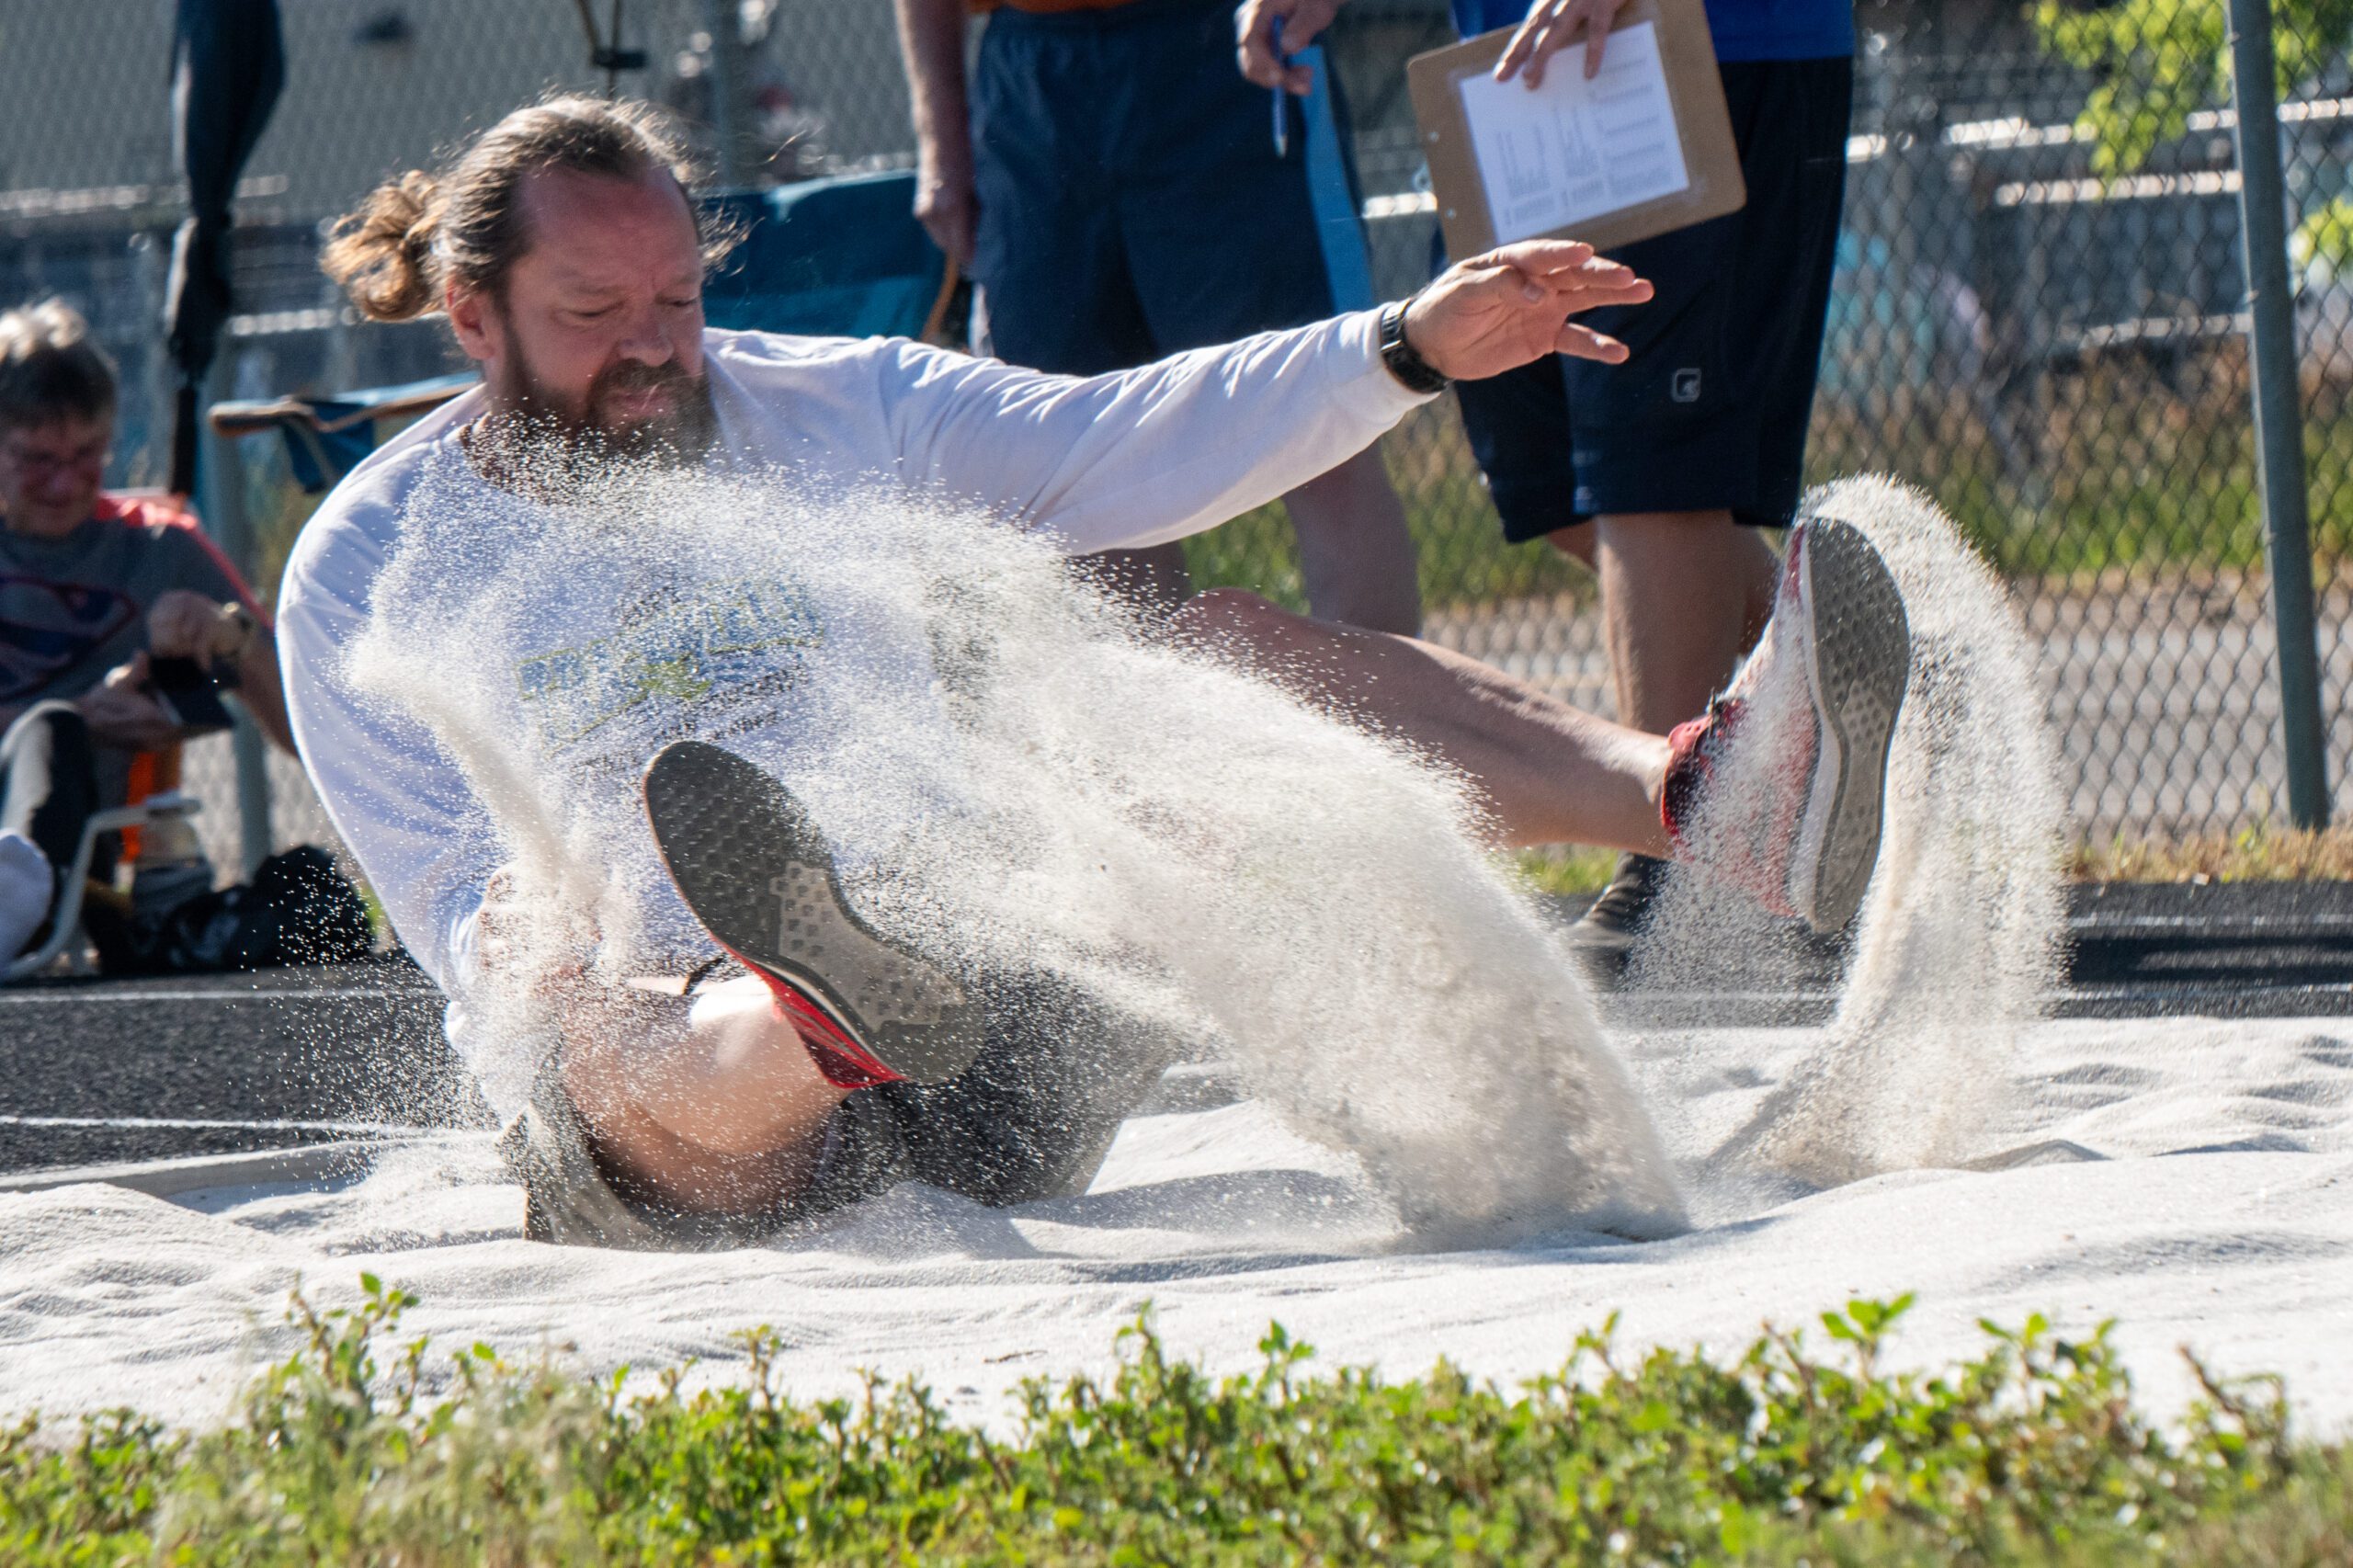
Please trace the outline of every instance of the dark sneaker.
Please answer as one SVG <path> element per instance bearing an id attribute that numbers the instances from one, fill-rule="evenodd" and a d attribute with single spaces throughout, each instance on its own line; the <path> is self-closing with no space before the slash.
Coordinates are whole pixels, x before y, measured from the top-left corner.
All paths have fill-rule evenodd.
<path id="1" fill-rule="evenodd" d="M 668 745 L 650 762 L 642 782 L 645 807 L 663 860 L 688 906 L 721 946 L 767 983 L 829 1081 L 847 1088 L 902 1080 L 931 1085 L 954 1079 L 968 1066 L 983 1040 L 978 1008 L 954 976 L 868 927 L 842 897 L 829 846 L 805 812 L 781 784 L 739 756 L 691 740 Z"/>
<path id="2" fill-rule="evenodd" d="M 1630 946 L 1643 926 L 1662 886 L 1670 863 L 1662 859 L 1630 852 L 1620 856 L 1612 879 L 1570 931 L 1571 939 L 1590 947 L 1622 949 Z"/>
<path id="3" fill-rule="evenodd" d="M 1662 799 L 1662 818 L 1679 852 L 1751 893 L 1774 913 L 1802 917 L 1817 931 L 1836 932 L 1851 921 L 1870 883 L 1880 843 L 1889 748 L 1908 681 L 1911 640 L 1902 596 L 1882 558 L 1859 529 L 1836 518 L 1809 517 L 1794 529 L 1773 615 L 1758 645 L 1707 714 L 1671 732 L 1672 755 Z M 1738 800 L 1711 800 L 1711 781 L 1752 733 L 1773 755 L 1741 761 Z M 1803 712 L 1762 711 L 1759 703 L 1803 703 Z"/>

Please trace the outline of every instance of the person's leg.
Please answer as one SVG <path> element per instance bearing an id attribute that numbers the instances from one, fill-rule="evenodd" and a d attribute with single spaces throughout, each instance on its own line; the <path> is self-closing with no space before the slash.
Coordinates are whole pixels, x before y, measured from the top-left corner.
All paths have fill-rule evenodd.
<path id="1" fill-rule="evenodd" d="M 1749 525 L 1783 526 L 1795 514 L 1836 242 L 1850 85 L 1847 62 L 1753 62 L 1722 68 L 1750 199 L 1742 212 L 1631 248 L 1628 260 L 1659 283 L 1660 296 L 1628 323 L 1631 355 L 1622 367 L 1570 366 L 1565 380 L 1576 431 L 1580 506 L 1597 516 L 1595 545 L 1621 722 L 1642 727 L 1675 722 L 1721 690 L 1763 625 L 1779 564 Z"/>
<path id="2" fill-rule="evenodd" d="M 40 945 L 50 936 L 51 912 L 72 871 L 88 818 L 99 808 L 97 756 L 85 722 L 71 704 L 48 700 L 25 710 L 0 736 L 0 965 Z"/>
<path id="3" fill-rule="evenodd" d="M 1157 357 L 1300 325 L 1370 301 L 1336 300 L 1311 187 L 1309 134 L 1297 104 L 1288 105 L 1291 126 L 1285 154 L 1276 154 L 1268 124 L 1267 96 L 1235 72 L 1231 6 L 1194 4 L 1121 7 L 1089 13 L 1103 41 L 1106 76 L 1114 80 L 1118 213 L 1128 267 Z M 1295 489 L 1283 498 L 1295 533 L 1310 609 L 1320 619 L 1407 634 L 1419 630 L 1419 597 L 1415 547 L 1377 447 Z"/>
<path id="4" fill-rule="evenodd" d="M 535 1108 L 557 1136 L 542 1135 L 541 1165 L 563 1165 L 561 1142 L 575 1136 L 594 1171 L 542 1174 L 541 1239 L 625 1244 L 741 1244 L 785 1220 L 840 1207 L 913 1178 L 994 1205 L 1029 1201 L 1083 1189 L 1122 1122 L 1184 1047 L 1169 1031 L 1120 1015 L 1051 976 L 976 981 L 988 1040 L 967 1070 L 947 1084 L 892 1083 L 850 1092 L 824 1081 L 804 1042 L 778 1018 L 767 984 L 748 975 L 699 992 L 683 1028 L 620 1017 L 561 1058 L 559 1104 Z M 648 1222 L 647 1213 L 681 1216 L 688 1223 Z"/>
<path id="5" fill-rule="evenodd" d="M 85 824 L 97 809 L 96 755 L 86 724 L 73 705 L 53 701 L 37 704 L 19 716 L 0 737 L 0 833 L 11 833 L 33 842 L 61 876 L 69 871 L 78 852 Z"/>
<path id="6" fill-rule="evenodd" d="M 634 996 L 599 997 L 593 1020 L 583 1006 L 566 1009 L 566 1045 L 561 1059 L 562 1083 L 601 1165 L 623 1185 L 685 1212 L 747 1213 L 788 1201 L 809 1180 L 823 1148 L 825 1124 L 847 1092 L 825 1081 L 797 1029 L 779 1014 L 768 986 L 755 977 L 721 982 L 687 1002 Z"/>
<path id="7" fill-rule="evenodd" d="M 1233 590 L 1201 596 L 1178 617 L 1181 632 L 1319 707 L 1359 719 L 1377 733 L 1398 737 L 1455 770 L 1480 793 L 1501 846 L 1569 840 L 1689 860 L 1776 911 L 1833 932 L 1852 920 L 1876 867 L 1889 750 L 1910 676 L 1910 635 L 1902 593 L 1886 563 L 1860 528 L 1834 517 L 1813 517 L 1795 532 L 1766 631 L 1721 700 L 1660 736 L 1614 724 L 1551 699 L 1501 672 L 1421 642 L 1316 623 Z"/>
<path id="8" fill-rule="evenodd" d="M 1546 536 L 1546 542 L 1556 551 L 1578 562 L 1588 570 L 1598 573 L 1596 550 L 1595 530 L 1589 521 L 1561 528 Z"/>
<path id="9" fill-rule="evenodd" d="M 1310 608 L 1317 618 L 1370 630 L 1411 636 L 1419 631 L 1420 615 L 1416 554 L 1402 503 L 1391 484 L 1377 445 L 1289 493 L 1283 499 L 1298 538 L 1302 571 Z"/>
<path id="10" fill-rule="evenodd" d="M 1699 711 L 1728 683 L 1743 653 L 1753 644 L 1770 608 L 1779 560 L 1755 529 L 1738 526 L 1728 510 L 1603 515 L 1593 525 L 1593 558 L 1600 580 L 1605 638 L 1611 663 L 1619 722 L 1638 729 L 1661 732 Z"/>
<path id="11" fill-rule="evenodd" d="M 1334 626 L 1290 614 L 1253 595 L 1215 589 L 1196 597 L 1176 619 L 1182 636 L 1237 659 L 1268 680 L 1313 702 L 1338 709 L 1423 749 L 1474 782 L 1506 847 L 1570 840 L 1665 856 L 1669 847 L 1658 801 L 1670 755 L 1666 738 L 1617 725 L 1571 707 L 1487 665 L 1414 639 Z"/>
<path id="12" fill-rule="evenodd" d="M 1086 15 L 1041 15 L 1003 9 L 993 15 L 983 33 L 973 85 L 975 182 L 979 210 L 973 267 L 987 334 L 980 350 L 1017 365 L 1059 374 L 1090 376 L 1147 362 L 1160 356 L 1142 313 L 1117 229 L 1109 136 L 1118 85 L 1103 78 L 1096 54 L 1097 29 Z M 1156 619 L 1179 605 L 1191 588 L 1181 545 L 1173 543 L 1143 550 L 1107 551 L 1075 561 L 1076 567 Z"/>
<path id="13" fill-rule="evenodd" d="M 1749 193 L 1743 211 L 1631 246 L 1617 256 L 1654 281 L 1654 300 L 1636 311 L 1604 312 L 1587 324 L 1622 338 L 1631 353 L 1621 366 L 1573 363 L 1563 368 L 1577 473 L 1572 501 L 1578 513 L 1596 517 L 1594 548 L 1621 721 L 1668 722 L 1724 687 L 1760 627 L 1777 570 L 1768 548 L 1741 525 L 1784 526 L 1796 512 L 1804 442 L 1837 232 L 1847 104 L 1845 62 L 1729 62 L 1721 69 Z M 1581 937 L 1618 946 L 1637 931 L 1664 868 L 1628 858 L 1580 926 Z"/>

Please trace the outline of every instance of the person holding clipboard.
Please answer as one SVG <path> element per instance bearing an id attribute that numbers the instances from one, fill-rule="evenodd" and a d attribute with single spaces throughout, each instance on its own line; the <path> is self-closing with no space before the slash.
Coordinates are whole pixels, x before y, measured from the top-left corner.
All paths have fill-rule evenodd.
<path id="1" fill-rule="evenodd" d="M 1027 368 L 1085 377 L 1326 317 L 1358 305 L 1327 262 L 1319 207 L 1356 208 L 1348 189 L 1316 191 L 1313 180 L 1349 184 L 1336 161 L 1312 173 L 1303 106 L 1285 100 L 1275 110 L 1228 68 L 1232 0 L 895 0 L 918 145 L 917 216 L 940 248 L 979 286 L 979 351 Z M 1410 636 L 1420 624 L 1416 560 L 1404 513 L 1376 448 L 1353 456 L 1283 497 L 1298 542 L 1304 596 L 1318 619 Z M 1099 569 L 1149 612 L 1168 613 L 1191 591 L 1181 546 L 1172 543 L 1106 553 Z M 987 16 L 968 80 L 965 37 L 970 14 Z M 1343 244 L 1361 249 L 1352 221 Z"/>
<path id="2" fill-rule="evenodd" d="M 1467 433 L 1511 542 L 1543 540 L 1589 564 L 1598 575 L 1620 722 L 1646 728 L 1701 709 L 1725 684 L 1768 615 L 1777 563 L 1755 528 L 1788 526 L 1797 506 L 1842 205 L 1855 33 L 1850 0 L 1707 0 L 1706 12 L 1748 197 L 1742 210 L 1611 252 L 1656 286 L 1653 302 L 1594 312 L 1587 320 L 1631 348 L 1620 366 L 1550 359 L 1457 389 Z M 1451 0 L 1463 37 L 1517 27 L 1495 74 L 1538 85 L 1549 69 L 1600 70 L 1620 0 Z M 1245 0 L 1235 14 L 1242 74 L 1259 86 L 1304 90 L 1272 43 L 1278 23 L 1285 48 L 1301 49 L 1328 27 L 1343 0 Z M 1664 869 L 1664 863 L 1629 854 L 1577 932 L 1594 945 L 1622 946 L 1641 926 Z"/>

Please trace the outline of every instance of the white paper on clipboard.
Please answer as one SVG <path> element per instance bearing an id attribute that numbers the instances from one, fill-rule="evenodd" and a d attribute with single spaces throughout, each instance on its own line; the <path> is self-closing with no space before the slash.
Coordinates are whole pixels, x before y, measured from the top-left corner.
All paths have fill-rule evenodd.
<path id="1" fill-rule="evenodd" d="M 1611 32 L 1600 71 L 1589 81 L 1584 76 L 1581 47 L 1566 48 L 1552 59 L 1541 85 L 1531 91 L 1519 76 L 1500 84 L 1485 72 L 1465 76 L 1459 85 L 1464 120 L 1484 188 L 1496 244 L 1542 234 L 1687 190 L 1690 183 L 1654 23 L 1641 22 Z"/>

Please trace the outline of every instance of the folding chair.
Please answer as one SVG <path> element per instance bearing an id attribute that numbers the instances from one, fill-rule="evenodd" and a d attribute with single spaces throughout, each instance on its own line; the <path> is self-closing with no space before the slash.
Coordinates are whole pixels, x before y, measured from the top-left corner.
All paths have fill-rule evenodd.
<path id="1" fill-rule="evenodd" d="M 0 974 L 0 985 L 38 974 L 70 953 L 78 960 L 88 946 L 80 921 L 89 870 L 98 841 L 106 833 L 149 827 L 168 817 L 188 817 L 198 813 L 202 806 L 195 797 L 176 790 L 151 796 L 137 803 L 96 812 L 85 821 L 74 860 L 64 879 L 51 917 L 51 936 L 40 949 L 15 958 Z"/>

